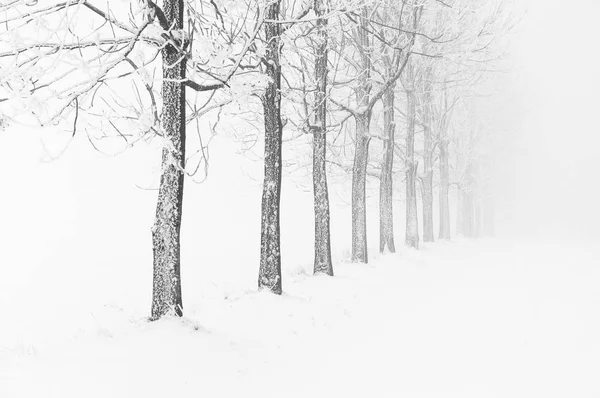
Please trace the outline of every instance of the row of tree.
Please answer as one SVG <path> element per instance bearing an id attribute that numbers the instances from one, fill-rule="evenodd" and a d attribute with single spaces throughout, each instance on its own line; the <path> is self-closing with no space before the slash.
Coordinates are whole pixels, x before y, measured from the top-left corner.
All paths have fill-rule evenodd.
<path id="1" fill-rule="evenodd" d="M 352 181 L 352 261 L 367 263 L 366 202 L 367 176 L 377 174 L 380 182 L 380 250 L 394 252 L 393 198 L 397 179 L 404 175 L 406 198 L 406 245 L 417 248 L 420 242 L 417 208 L 417 186 L 421 186 L 423 241 L 434 241 L 433 196 L 437 163 L 440 239 L 450 239 L 450 185 L 459 187 L 459 232 L 472 237 L 491 225 L 484 202 L 487 179 L 483 133 L 467 123 L 473 89 L 484 77 L 498 53 L 497 39 L 509 30 L 502 1 L 452 0 L 312 0 L 300 2 L 281 0 L 167 0 L 102 4 L 87 0 L 57 2 L 10 0 L 0 6 L 0 103 L 5 120 L 12 122 L 33 121 L 41 125 L 68 124 L 73 136 L 83 129 L 95 147 L 118 140 L 123 148 L 157 137 L 163 141 L 162 164 L 153 234 L 154 274 L 151 319 L 183 313 L 180 266 L 180 231 L 185 177 L 193 177 L 208 159 L 199 122 L 235 103 L 237 110 L 259 98 L 264 122 L 264 171 L 258 287 L 281 294 L 280 208 L 284 127 L 311 139 L 315 226 L 314 272 L 332 275 L 327 164 L 334 163 L 345 169 L 348 159 L 340 156 L 339 136 L 353 143 L 351 163 Z M 186 154 L 187 132 L 195 123 L 199 147 L 193 154 Z M 383 143 L 376 164 L 368 158 L 373 137 Z M 373 118 L 383 113 L 383 129 L 373 128 Z M 457 161 L 451 174 L 451 160 Z"/>

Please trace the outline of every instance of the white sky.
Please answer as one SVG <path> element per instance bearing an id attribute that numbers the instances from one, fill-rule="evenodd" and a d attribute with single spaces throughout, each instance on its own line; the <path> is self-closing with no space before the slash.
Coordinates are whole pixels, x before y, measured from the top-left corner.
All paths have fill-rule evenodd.
<path id="1" fill-rule="evenodd" d="M 600 90 L 600 70 L 598 18 L 600 14 L 600 0 L 519 0 L 521 6 L 528 10 L 513 40 L 512 60 L 514 67 L 510 77 L 512 87 L 505 90 L 506 107 L 517 112 L 514 120 L 507 122 L 512 128 L 510 134 L 511 150 L 503 154 L 498 165 L 503 179 L 499 185 L 505 200 L 511 203 L 514 211 L 513 218 L 519 220 L 522 226 L 535 226 L 538 232 L 559 232 L 561 236 L 585 236 L 596 232 L 600 217 L 598 206 L 600 202 L 600 178 L 597 174 L 600 170 L 600 127 L 597 119 L 600 109 L 597 95 Z"/>

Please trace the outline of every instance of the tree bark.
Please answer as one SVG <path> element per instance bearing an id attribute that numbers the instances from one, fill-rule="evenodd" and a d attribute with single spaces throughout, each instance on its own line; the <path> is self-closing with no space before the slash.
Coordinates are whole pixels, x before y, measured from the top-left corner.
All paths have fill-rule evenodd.
<path id="1" fill-rule="evenodd" d="M 368 151 L 370 139 L 368 134 L 370 119 L 370 115 L 360 115 L 355 118 L 356 122 L 356 138 L 352 185 L 352 254 L 351 261 L 355 262 L 368 263 L 367 237 L 366 214 L 366 179 L 368 160 Z"/>
<path id="2" fill-rule="evenodd" d="M 423 242 L 434 242 L 433 211 L 433 174 L 431 170 L 426 172 L 422 178 L 421 190 L 423 210 Z"/>
<path id="3" fill-rule="evenodd" d="M 458 187 L 457 201 L 456 224 L 456 235 L 466 236 L 468 232 L 467 229 L 468 222 L 465 219 L 466 215 L 465 211 L 466 203 L 468 199 L 466 194 L 461 186 Z"/>
<path id="4" fill-rule="evenodd" d="M 440 220 L 439 239 L 447 240 L 451 240 L 450 223 L 449 192 L 450 181 L 449 180 L 449 163 L 448 142 L 445 137 L 440 139 L 439 145 L 440 149 L 440 161 L 439 165 L 440 169 L 439 205 L 440 215 Z"/>
<path id="5" fill-rule="evenodd" d="M 185 129 L 185 89 L 182 83 L 186 77 L 186 60 L 181 58 L 177 49 L 167 44 L 162 50 L 163 72 L 162 99 L 163 97 L 162 128 L 166 142 L 162 152 L 162 169 L 155 220 L 152 230 L 154 263 L 151 320 L 156 320 L 167 314 L 181 316 L 183 312 L 181 288 L 180 259 L 180 231 L 182 214 L 184 179 L 186 130 Z M 183 28 L 183 0 L 169 0 L 164 2 L 164 15 L 175 31 Z M 182 43 L 185 48 L 188 43 Z"/>
<path id="6" fill-rule="evenodd" d="M 361 112 L 354 115 L 356 126 L 356 136 L 352 185 L 352 249 L 351 262 L 368 263 L 366 212 L 366 182 L 370 137 L 369 132 L 371 113 L 369 106 L 371 91 L 371 43 L 369 30 L 366 22 L 367 18 L 361 20 L 361 25 L 355 32 L 356 39 L 360 46 L 361 64 L 363 68 L 359 76 L 359 86 L 356 92 L 357 103 Z M 369 14 L 368 7 L 363 7 L 363 14 L 366 18 Z"/>
<path id="7" fill-rule="evenodd" d="M 395 131 L 394 106 L 394 101 L 395 97 L 394 86 L 392 86 L 386 92 L 383 97 L 384 115 L 384 144 L 380 183 L 380 252 L 384 253 L 386 249 L 391 253 L 395 253 L 395 248 L 393 226 L 393 171 L 394 153 Z"/>
<path id="8" fill-rule="evenodd" d="M 421 190 L 423 209 L 423 242 L 434 242 L 433 209 L 433 132 L 431 128 L 432 123 L 431 106 L 431 87 L 426 84 L 424 96 L 424 102 L 422 105 L 425 124 L 424 129 L 424 154 L 423 152 L 424 172 L 421 181 Z"/>
<path id="9" fill-rule="evenodd" d="M 473 218 L 472 235 L 473 238 L 478 238 L 481 236 L 482 228 L 482 222 L 483 224 L 481 209 L 481 188 L 479 183 L 481 174 L 480 161 L 475 161 L 472 166 L 471 185 L 472 207 Z"/>
<path id="10" fill-rule="evenodd" d="M 405 244 L 410 247 L 419 249 L 419 233 L 418 228 L 417 205 L 416 187 L 417 167 L 415 160 L 414 153 L 415 128 L 416 106 L 416 101 L 415 94 L 412 88 L 407 91 L 407 120 L 408 124 L 406 142 L 406 235 Z"/>
<path id="11" fill-rule="evenodd" d="M 481 202 L 479 197 L 473 199 L 473 237 L 478 239 L 481 235 L 482 227 L 482 223 Z"/>
<path id="12" fill-rule="evenodd" d="M 463 223 L 461 230 L 464 236 L 469 237 L 474 237 L 474 206 L 473 199 L 472 195 L 468 192 L 463 192 L 462 214 L 461 218 Z"/>
<path id="13" fill-rule="evenodd" d="M 483 235 L 489 237 L 493 237 L 495 234 L 495 215 L 494 202 L 492 197 L 487 192 L 483 204 Z"/>
<path id="14" fill-rule="evenodd" d="M 327 19 L 322 18 L 326 11 L 324 1 L 317 1 L 315 9 L 316 13 L 319 18 L 316 23 L 317 27 L 317 44 L 315 66 L 315 78 L 317 85 L 315 114 L 316 118 L 315 128 L 313 132 L 313 180 L 315 224 L 315 247 L 314 274 L 325 274 L 333 276 L 333 269 L 331 256 L 330 233 L 330 216 L 326 164 L 327 100 L 328 46 Z"/>
<path id="15" fill-rule="evenodd" d="M 273 22 L 264 22 L 265 39 L 267 44 L 266 61 L 266 74 L 269 80 L 262 102 L 263 102 L 265 130 L 265 171 L 262 200 L 261 235 L 261 250 L 258 283 L 259 289 L 267 289 L 276 294 L 282 294 L 280 232 L 280 207 L 282 164 L 282 138 L 281 105 L 281 91 L 280 40 L 281 24 Z M 272 2 L 266 10 L 266 19 L 274 21 L 280 19 L 280 0 Z"/>
<path id="16" fill-rule="evenodd" d="M 475 231 L 475 206 L 473 194 L 473 189 L 472 168 L 471 164 L 467 164 L 464 177 L 459 188 L 459 201 L 458 205 L 457 232 L 466 237 L 474 237 Z"/>

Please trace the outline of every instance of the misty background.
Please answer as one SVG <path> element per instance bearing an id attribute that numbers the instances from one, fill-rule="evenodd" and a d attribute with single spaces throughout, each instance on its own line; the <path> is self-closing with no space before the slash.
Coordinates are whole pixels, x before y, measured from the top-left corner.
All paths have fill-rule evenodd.
<path id="1" fill-rule="evenodd" d="M 600 235 L 597 226 L 600 221 L 598 175 L 600 160 L 597 149 L 600 142 L 600 130 L 597 120 L 600 83 L 600 58 L 595 44 L 599 36 L 594 18 L 600 11 L 600 4 L 592 0 L 578 0 L 569 2 L 536 0 L 524 0 L 517 5 L 524 11 L 522 20 L 511 39 L 510 75 L 499 77 L 497 89 L 502 99 L 498 105 L 496 118 L 501 144 L 497 154 L 497 197 L 501 205 L 500 226 L 504 235 L 544 236 L 572 240 L 597 240 Z"/>

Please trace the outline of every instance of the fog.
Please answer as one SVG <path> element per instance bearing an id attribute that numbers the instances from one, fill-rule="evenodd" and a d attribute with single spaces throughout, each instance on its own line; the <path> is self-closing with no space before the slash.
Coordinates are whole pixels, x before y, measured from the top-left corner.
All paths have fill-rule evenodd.
<path id="1" fill-rule="evenodd" d="M 158 187 L 175 184 L 163 171 L 188 172 L 169 138 L 142 128 L 144 112 L 134 117 L 101 112 L 99 129 L 88 135 L 86 117 L 69 107 L 60 125 L 33 129 L 9 118 L 12 108 L 30 115 L 48 99 L 71 100 L 68 90 L 60 96 L 27 88 L 19 70 L 1 69 L 17 64 L 11 51 L 0 53 L 0 124 L 0 173 L 4 191 L 0 198 L 0 315 L 0 397 L 115 398 L 174 396 L 247 397 L 524 397 L 600 397 L 600 316 L 600 231 L 598 175 L 600 168 L 597 98 L 600 87 L 597 20 L 600 13 L 600 0 L 505 0 L 518 23 L 508 36 L 498 38 L 505 54 L 498 63 L 474 60 L 489 71 L 481 87 L 460 87 L 453 93 L 468 103 L 437 143 L 440 160 L 435 160 L 433 207 L 424 206 L 424 178 L 408 187 L 410 164 L 425 164 L 426 123 L 415 129 L 416 110 L 407 118 L 410 89 L 398 84 L 396 130 L 399 149 L 393 170 L 393 214 L 395 249 L 380 246 L 380 185 L 384 142 L 395 135 L 381 136 L 383 106 L 377 106 L 364 162 L 368 174 L 366 202 L 356 208 L 367 220 L 362 231 L 354 229 L 354 171 L 356 133 L 353 120 L 342 126 L 341 107 L 330 106 L 328 116 L 340 125 L 320 160 L 326 162 L 329 194 L 326 219 L 332 229 L 318 236 L 317 227 L 313 183 L 313 135 L 303 131 L 308 114 L 285 119 L 282 157 L 273 156 L 275 145 L 266 145 L 262 107 L 259 99 L 264 76 L 242 74 L 262 83 L 219 95 L 235 97 L 222 116 L 204 114 L 199 125 L 188 127 L 187 147 L 200 174 L 185 178 L 185 194 L 163 201 Z M 316 240 L 326 236 L 333 276 L 317 272 Z M 271 274 L 284 290 L 271 294 L 263 284 L 263 263 L 274 258 L 280 263 Z M 126 23 L 127 13 L 113 12 L 133 4 L 151 16 L 150 2 L 110 2 L 112 14 Z M 263 179 L 268 151 L 275 169 L 283 169 L 283 182 Z M 217 32 L 229 21 L 238 30 L 237 19 L 224 12 L 211 17 Z M 265 201 L 264 186 L 281 189 L 281 229 L 278 203 Z M 44 2 L 10 1 L 0 6 L 0 16 L 10 7 L 45 7 Z M 408 223 L 409 194 L 418 199 L 418 223 Z M 435 239 L 425 240 L 425 207 L 433 215 Z M 345 67 L 337 78 L 351 83 L 363 70 Z M 476 210 L 470 185 L 477 177 L 481 183 L 478 199 L 485 211 Z M 414 161 L 408 160 L 408 121 L 412 116 Z M 113 84 L 129 102 L 134 93 L 120 79 Z M 216 1 L 206 8 L 243 6 L 247 2 Z M 395 7 L 410 5 L 415 20 L 420 2 L 390 1 Z M 336 101 L 352 107 L 354 98 L 341 90 Z M 484 163 L 476 176 L 461 160 Z M 435 117 L 443 120 L 452 109 L 446 100 Z M 364 259 L 354 255 L 356 243 L 364 237 Z M 10 45 L 3 27 L 0 23 L 0 50 Z M 144 80 L 153 82 L 157 98 L 166 79 Z M 494 0 L 465 0 L 465 4 L 493 5 Z M 441 234 L 440 219 L 449 220 L 448 237 Z M 495 219 L 497 240 L 490 236 L 489 220 Z M 37 70 L 40 79 L 63 70 Z M 154 317 L 154 303 L 170 310 Z M 79 27 L 89 34 L 90 22 L 81 18 Z M 151 123 L 175 126 L 173 111 L 167 121 Z M 38 49 L 23 40 L 22 53 Z M 464 219 L 480 226 L 460 230 Z M 335 32 L 350 24 L 331 21 Z M 114 52 L 90 45 L 100 56 Z M 277 243 L 262 256 L 268 238 Z M 111 121 L 123 122 L 126 138 Z M 16 87 L 15 101 L 2 97 Z M 210 15 L 195 20 L 204 29 Z M 95 12 L 81 15 L 98 19 L 101 2 Z M 195 56 L 214 61 L 208 50 Z M 299 70 L 312 69 L 310 56 Z M 439 0 L 428 2 L 442 8 L 448 5 Z M 182 223 L 173 221 L 183 207 Z M 451 191 L 442 202 L 442 186 Z M 163 68 L 158 57 L 151 70 Z M 63 74 L 69 82 L 82 76 Z M 416 246 L 404 238 L 416 235 Z M 139 109 L 151 108 L 140 98 Z M 277 217 L 266 217 L 275 207 Z M 441 152 L 451 153 L 443 163 Z M 252 17 L 247 31 L 255 30 Z M 293 52 L 289 41 L 283 51 Z M 214 69 L 223 74 L 221 62 Z"/>
<path id="2" fill-rule="evenodd" d="M 593 0 L 562 1 L 528 0 L 519 5 L 525 10 L 522 20 L 512 37 L 510 54 L 511 72 L 499 78 L 501 104 L 504 109 L 498 109 L 504 124 L 495 126 L 502 137 L 497 153 L 497 192 L 502 234 L 560 238 L 565 239 L 596 239 L 599 235 L 597 226 L 600 221 L 600 212 L 597 205 L 600 199 L 597 172 L 600 168 L 600 157 L 597 153 L 600 136 L 597 122 L 600 60 L 597 50 L 598 33 L 596 19 L 600 11 L 600 3 Z"/>

